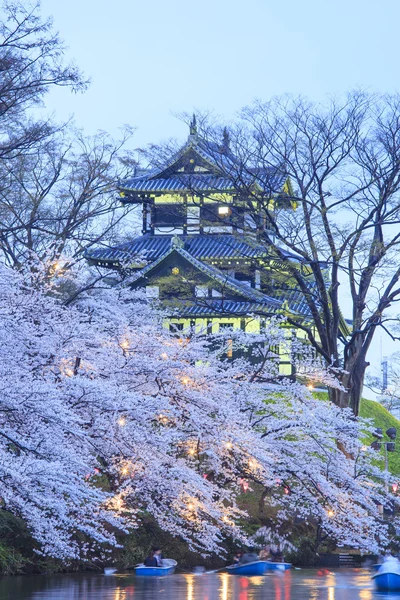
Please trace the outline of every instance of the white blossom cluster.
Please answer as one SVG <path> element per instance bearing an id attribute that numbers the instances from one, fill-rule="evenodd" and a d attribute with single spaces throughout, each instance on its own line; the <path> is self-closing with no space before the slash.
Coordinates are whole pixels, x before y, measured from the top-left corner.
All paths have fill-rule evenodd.
<path id="1" fill-rule="evenodd" d="M 65 306 L 26 277 L 0 266 L 0 487 L 1 507 L 23 517 L 44 553 L 65 559 L 86 554 L 96 544 L 116 544 L 114 534 L 139 526 L 144 514 L 150 514 L 162 528 L 187 541 L 192 549 L 202 552 L 219 552 L 225 535 L 245 540 L 241 527 L 247 516 L 237 507 L 237 496 L 248 486 L 259 484 L 265 491 L 265 502 L 276 510 L 276 528 L 295 520 L 315 523 L 338 543 L 374 552 L 389 542 L 389 526 L 381 516 L 380 506 L 392 507 L 397 499 L 385 490 L 389 477 L 375 465 L 373 454 L 362 445 L 364 425 L 349 412 L 313 396 L 303 383 L 280 378 L 275 354 L 267 349 L 287 345 L 293 356 L 299 354 L 286 332 L 273 321 L 262 335 L 252 336 L 229 332 L 215 338 L 188 331 L 179 339 L 162 326 L 160 316 L 139 296 L 126 289 L 101 289 L 79 298 L 73 306 Z M 223 352 L 227 335 L 234 348 L 257 348 L 259 361 L 226 359 Z M 312 358 L 306 358 L 296 367 L 311 380 L 334 382 Z"/>

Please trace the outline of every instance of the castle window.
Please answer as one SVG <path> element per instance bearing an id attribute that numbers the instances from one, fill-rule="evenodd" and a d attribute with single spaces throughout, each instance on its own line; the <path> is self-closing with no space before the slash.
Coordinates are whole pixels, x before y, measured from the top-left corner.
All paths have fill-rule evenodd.
<path id="1" fill-rule="evenodd" d="M 219 205 L 216 203 L 205 203 L 201 208 L 200 216 L 203 223 L 216 224 L 226 224 L 234 225 L 237 227 L 243 227 L 244 214 L 244 210 L 242 207 L 226 205 Z"/>
<path id="2" fill-rule="evenodd" d="M 231 214 L 231 210 L 229 206 L 218 206 L 218 215 L 221 217 L 226 217 L 230 215 Z"/>
<path id="3" fill-rule="evenodd" d="M 185 223 L 186 219 L 185 211 L 183 205 L 177 204 L 156 204 L 154 207 L 154 224 L 156 227 L 163 226 L 169 226 L 173 227 L 177 226 L 181 226 Z"/>
<path id="4" fill-rule="evenodd" d="M 219 324 L 219 328 L 220 332 L 222 332 L 226 330 L 233 330 L 234 328 L 234 323 L 230 322 L 226 323 L 221 323 Z"/>
<path id="5" fill-rule="evenodd" d="M 169 325 L 169 329 L 171 333 L 175 333 L 183 331 L 184 327 L 184 324 L 182 323 L 172 323 Z"/>
<path id="6" fill-rule="evenodd" d="M 196 206 L 188 206 L 187 209 L 187 222 L 188 230 L 197 230 L 200 224 L 200 207 Z"/>

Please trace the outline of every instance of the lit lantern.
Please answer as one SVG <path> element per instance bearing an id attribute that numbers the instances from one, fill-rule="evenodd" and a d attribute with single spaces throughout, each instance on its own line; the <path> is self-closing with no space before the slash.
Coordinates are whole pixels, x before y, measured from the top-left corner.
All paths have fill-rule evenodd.
<path id="1" fill-rule="evenodd" d="M 240 484 L 244 492 L 247 492 L 249 485 L 248 481 L 242 478 L 241 480 L 240 478 Z"/>
<path id="2" fill-rule="evenodd" d="M 393 483 L 395 484 L 392 484 L 392 487 L 393 493 L 397 493 L 398 488 L 398 484 L 397 483 Z"/>

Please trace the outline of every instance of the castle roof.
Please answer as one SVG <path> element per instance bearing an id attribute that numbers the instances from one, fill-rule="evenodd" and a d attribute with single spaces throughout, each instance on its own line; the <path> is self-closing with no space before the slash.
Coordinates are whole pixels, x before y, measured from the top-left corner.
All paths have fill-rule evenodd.
<path id="1" fill-rule="evenodd" d="M 168 192 L 194 193 L 199 192 L 236 192 L 243 188 L 251 188 L 256 187 L 258 191 L 271 195 L 280 193 L 287 179 L 287 174 L 282 169 L 274 167 L 252 168 L 245 168 L 242 164 L 226 145 L 220 145 L 214 142 L 205 140 L 194 129 L 183 147 L 157 166 L 140 173 L 120 183 L 119 187 L 121 191 L 136 194 Z M 122 198 L 122 202 L 129 202 L 129 196 Z"/>
<path id="2" fill-rule="evenodd" d="M 133 260 L 145 262 L 156 260 L 168 250 L 174 237 L 179 237 L 183 246 L 194 258 L 203 259 L 224 259 L 243 260 L 267 257 L 268 253 L 266 248 L 258 244 L 250 238 L 248 240 L 231 235 L 220 235 L 166 236 L 153 235 L 147 234 L 131 241 L 111 248 L 101 248 L 87 251 L 85 256 L 92 263 L 97 264 L 102 263 L 123 264 Z M 293 259 L 300 259 L 293 254 Z"/>

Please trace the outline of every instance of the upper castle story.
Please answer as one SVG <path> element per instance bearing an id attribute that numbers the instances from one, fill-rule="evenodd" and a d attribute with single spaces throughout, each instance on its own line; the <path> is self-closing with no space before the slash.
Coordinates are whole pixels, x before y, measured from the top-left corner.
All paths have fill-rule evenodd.
<path id="1" fill-rule="evenodd" d="M 119 185 L 121 203 L 142 205 L 142 233 L 153 235 L 206 235 L 242 233 L 257 235 L 267 228 L 266 210 L 273 211 L 278 207 L 293 208 L 292 193 L 289 179 L 282 169 L 274 168 L 246 168 L 231 151 L 228 132 L 225 130 L 220 144 L 206 140 L 198 133 L 195 116 L 190 125 L 190 133 L 183 147 L 160 166 L 140 171 Z"/>

